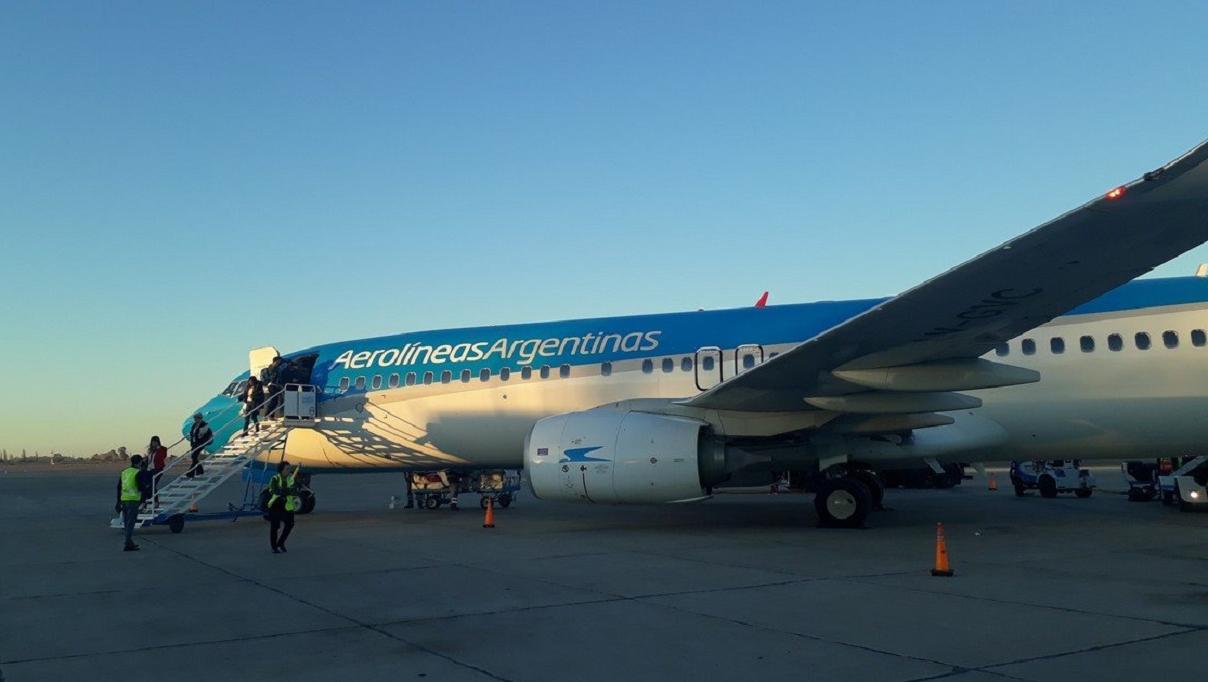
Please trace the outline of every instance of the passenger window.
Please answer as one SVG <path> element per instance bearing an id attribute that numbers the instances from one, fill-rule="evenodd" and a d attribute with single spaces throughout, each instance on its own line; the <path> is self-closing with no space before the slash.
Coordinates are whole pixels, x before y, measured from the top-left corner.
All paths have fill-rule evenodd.
<path id="1" fill-rule="evenodd" d="M 1024 339 L 1021 343 L 1021 350 L 1024 355 L 1031 355 L 1035 354 L 1036 350 L 1036 345 L 1034 339 Z"/>
<path id="2" fill-rule="evenodd" d="M 559 374 L 560 378 L 568 378 L 571 373 L 571 368 L 569 364 L 562 364 L 559 369 Z"/>
<path id="3" fill-rule="evenodd" d="M 1001 357 L 1005 356 L 1009 354 L 1009 345 L 1006 343 L 1002 343 L 996 345 L 994 350 L 997 356 Z"/>
<path id="4" fill-rule="evenodd" d="M 451 370 L 444 370 L 441 374 L 441 380 L 440 378 L 442 384 L 449 384 L 452 380 L 452 374 Z"/>
<path id="5" fill-rule="evenodd" d="M 1208 342 L 1208 338 L 1203 330 L 1196 329 L 1191 331 L 1190 335 L 1193 346 L 1202 347 Z"/>
<path id="6" fill-rule="evenodd" d="M 1135 334 L 1134 340 L 1137 349 L 1142 350 L 1149 350 L 1151 343 L 1149 335 L 1145 332 L 1139 332 Z"/>
<path id="7" fill-rule="evenodd" d="M 702 370 L 707 372 L 713 370 L 714 366 L 714 359 L 712 355 L 707 355 L 701 359 L 701 366 Z"/>
<path id="8" fill-rule="evenodd" d="M 472 376 L 472 372 L 468 369 L 462 369 L 460 377 L 460 381 L 463 383 L 470 383 Z"/>
<path id="9" fill-rule="evenodd" d="M 398 387 L 400 382 L 400 375 L 396 373 L 392 373 L 389 377 L 388 387 L 393 388 Z"/>
<path id="10" fill-rule="evenodd" d="M 540 369 L 539 375 L 541 379 L 549 379 L 551 372 L 551 368 L 547 365 L 543 365 Z"/>
<path id="11" fill-rule="evenodd" d="M 1177 347 L 1179 343 L 1178 336 L 1176 332 L 1168 330 L 1164 332 L 1162 336 L 1165 347 L 1169 349 L 1173 349 Z"/>
<path id="12" fill-rule="evenodd" d="M 417 380 L 417 374 L 414 372 L 408 372 L 405 376 L 405 384 L 408 386 L 412 386 L 416 384 Z"/>
<path id="13" fill-rule="evenodd" d="M 532 366 L 524 366 L 521 371 L 521 379 L 526 380 L 531 379 L 532 373 Z"/>
<path id="14" fill-rule="evenodd" d="M 642 361 L 641 371 L 645 374 L 649 374 L 653 372 L 653 361 L 650 359 L 646 359 Z"/>
<path id="15" fill-rule="evenodd" d="M 239 382 L 235 389 L 234 394 L 238 396 L 242 396 L 246 387 L 247 382 L 248 381 L 244 380 Z"/>
<path id="16" fill-rule="evenodd" d="M 1109 350 L 1115 352 L 1121 351 L 1123 347 L 1122 337 L 1118 334 L 1112 333 L 1107 338 Z"/>
<path id="17" fill-rule="evenodd" d="M 693 371 L 693 358 L 689 356 L 685 357 L 681 360 L 681 370 L 687 372 Z"/>
<path id="18" fill-rule="evenodd" d="M 490 380 L 491 374 L 491 370 L 486 368 L 480 370 L 479 377 L 480 382 L 486 382 Z"/>
<path id="19" fill-rule="evenodd" d="M 675 361 L 671 358 L 664 358 L 661 364 L 661 368 L 663 373 L 669 373 L 673 372 L 675 367 Z"/>
<path id="20" fill-rule="evenodd" d="M 433 384 L 434 375 L 432 371 L 426 371 L 423 375 L 423 384 L 428 385 Z"/>
<path id="21" fill-rule="evenodd" d="M 601 375 L 606 376 L 610 376 L 612 372 L 612 362 L 605 362 L 601 364 Z"/>
<path id="22" fill-rule="evenodd" d="M 375 390 L 380 389 L 382 385 L 382 379 L 381 375 L 374 375 L 372 379 L 372 388 Z"/>
<path id="23" fill-rule="evenodd" d="M 755 356 L 752 354 L 744 354 L 742 360 L 742 366 L 744 370 L 753 368 L 755 365 Z"/>
<path id="24" fill-rule="evenodd" d="M 339 386 L 339 391 L 343 392 L 348 390 L 350 383 L 349 377 L 344 377 L 340 379 Z"/>
<path id="25" fill-rule="evenodd" d="M 1050 339 L 1050 349 L 1053 354 L 1064 354 L 1065 346 L 1063 338 L 1059 337 L 1054 337 Z"/>
<path id="26" fill-rule="evenodd" d="M 358 389 L 365 389 L 366 380 L 364 376 L 357 376 L 355 383 L 355 387 Z"/>
<path id="27" fill-rule="evenodd" d="M 1080 336 L 1080 348 L 1082 352 L 1087 353 L 1093 352 L 1095 349 L 1095 344 L 1093 336 Z"/>
<path id="28" fill-rule="evenodd" d="M 508 381 L 510 378 L 510 368 L 505 367 L 500 370 L 499 375 L 500 380 L 504 381 Z"/>

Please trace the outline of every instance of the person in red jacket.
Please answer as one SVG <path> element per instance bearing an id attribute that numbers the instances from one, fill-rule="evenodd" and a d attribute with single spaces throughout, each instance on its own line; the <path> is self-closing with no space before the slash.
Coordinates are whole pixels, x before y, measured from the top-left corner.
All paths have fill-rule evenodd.
<path id="1" fill-rule="evenodd" d="M 165 469 L 168 452 L 167 448 L 161 444 L 161 439 L 157 436 L 152 436 L 147 449 L 147 459 L 151 462 L 150 471 L 152 478 L 152 482 L 153 490 L 157 492 L 163 483 L 161 479 L 164 468 Z M 158 495 L 156 495 L 153 504 L 158 505 Z"/>

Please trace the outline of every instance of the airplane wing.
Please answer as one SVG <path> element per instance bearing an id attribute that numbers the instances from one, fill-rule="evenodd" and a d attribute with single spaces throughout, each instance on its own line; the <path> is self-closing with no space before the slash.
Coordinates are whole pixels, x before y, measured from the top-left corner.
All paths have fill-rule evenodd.
<path id="1" fill-rule="evenodd" d="M 729 379 L 683 403 L 702 408 L 757 411 L 823 409 L 846 412 L 844 405 L 863 404 L 865 414 L 881 411 L 902 413 L 954 410 L 966 396 L 943 392 L 1035 381 L 1026 371 L 976 359 L 994 347 L 1124 283 L 1208 240 L 1208 141 L 1174 161 L 964 263 L 830 329 L 755 368 Z M 878 394 L 894 389 L 919 392 L 911 398 L 899 394 L 878 401 Z"/>

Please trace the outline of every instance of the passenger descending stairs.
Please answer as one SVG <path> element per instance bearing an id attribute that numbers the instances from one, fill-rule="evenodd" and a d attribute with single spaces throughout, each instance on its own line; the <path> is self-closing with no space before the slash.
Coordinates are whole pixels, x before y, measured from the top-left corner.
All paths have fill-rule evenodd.
<path id="1" fill-rule="evenodd" d="M 158 502 L 154 507 L 151 498 L 144 502 L 139 514 L 137 527 L 146 527 L 157 521 L 161 523 L 176 515 L 187 513 L 195 501 L 199 501 L 260 456 L 265 454 L 284 440 L 291 428 L 278 422 L 266 420 L 259 432 L 232 438 L 222 450 L 201 459 L 202 475 L 190 478 L 185 475 L 192 462 L 187 454 L 177 458 L 165 470 L 165 478 L 171 469 L 179 469 L 179 474 L 167 484 L 161 483 L 157 490 Z M 112 528 L 123 528 L 122 519 L 120 514 L 111 521 Z"/>

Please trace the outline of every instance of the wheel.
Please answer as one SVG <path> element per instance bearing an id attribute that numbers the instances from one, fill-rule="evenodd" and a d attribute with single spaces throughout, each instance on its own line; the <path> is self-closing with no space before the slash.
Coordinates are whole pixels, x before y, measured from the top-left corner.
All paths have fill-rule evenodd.
<path id="1" fill-rule="evenodd" d="M 1094 489 L 1090 488 L 1079 488 L 1075 490 L 1076 497 L 1085 499 L 1088 498 L 1092 495 Z"/>
<path id="2" fill-rule="evenodd" d="M 300 496 L 301 506 L 298 513 L 303 514 L 309 514 L 315 509 L 316 503 L 316 497 L 314 493 L 309 491 L 303 491 Z"/>
<path id="3" fill-rule="evenodd" d="M 877 474 L 869 470 L 857 470 L 851 473 L 851 477 L 863 483 L 869 490 L 871 496 L 872 510 L 878 510 L 883 509 L 884 488 Z"/>
<path id="4" fill-rule="evenodd" d="M 1048 475 L 1043 475 L 1038 481 L 1038 486 L 1040 494 L 1043 498 L 1056 498 L 1058 491 L 1055 479 Z"/>
<path id="5" fill-rule="evenodd" d="M 1022 481 L 1014 476 L 1011 476 L 1010 481 L 1013 487 L 1016 497 L 1024 497 L 1027 489 Z"/>
<path id="6" fill-rule="evenodd" d="M 814 501 L 819 520 L 822 525 L 830 527 L 856 528 L 861 526 L 872 507 L 871 494 L 866 486 L 856 478 L 847 477 L 827 480 L 820 485 Z"/>
<path id="7" fill-rule="evenodd" d="M 440 505 L 440 500 L 438 496 L 432 495 L 427 495 L 424 500 L 424 508 L 429 510 L 433 510 L 437 509 Z"/>
<path id="8" fill-rule="evenodd" d="M 175 534 L 178 534 L 182 532 L 184 527 L 185 519 L 183 514 L 177 514 L 170 517 L 167 522 L 170 531 Z"/>
<path id="9" fill-rule="evenodd" d="M 496 504 L 501 508 L 505 508 L 509 507 L 513 500 L 511 493 L 503 493 L 498 496 L 496 500 Z"/>

